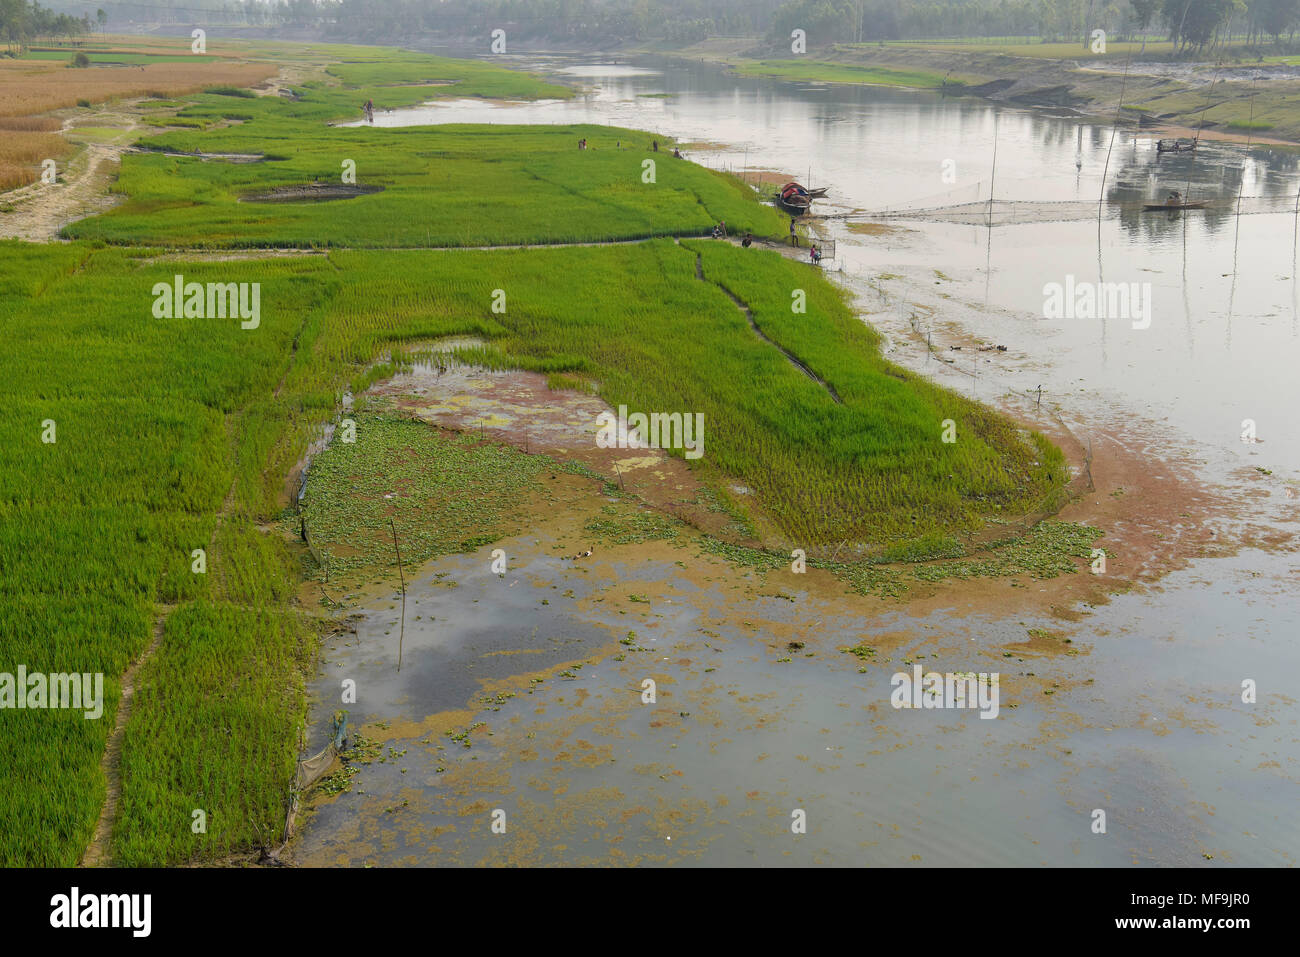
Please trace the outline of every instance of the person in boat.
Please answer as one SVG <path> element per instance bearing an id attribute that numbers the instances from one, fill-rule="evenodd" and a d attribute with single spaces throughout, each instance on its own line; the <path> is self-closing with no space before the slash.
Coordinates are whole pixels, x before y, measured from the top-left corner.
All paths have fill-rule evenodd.
<path id="1" fill-rule="evenodd" d="M 789 236 L 792 244 L 795 248 L 799 246 L 799 242 L 796 230 L 796 220 L 793 216 L 790 221 L 789 232 Z"/>
<path id="2" fill-rule="evenodd" d="M 1182 197 L 1180 191 L 1170 191 L 1169 195 L 1166 201 L 1166 206 L 1178 206 L 1182 204 Z"/>
<path id="3" fill-rule="evenodd" d="M 748 248 L 752 245 L 753 239 L 752 233 L 747 233 L 742 242 L 742 247 Z"/>

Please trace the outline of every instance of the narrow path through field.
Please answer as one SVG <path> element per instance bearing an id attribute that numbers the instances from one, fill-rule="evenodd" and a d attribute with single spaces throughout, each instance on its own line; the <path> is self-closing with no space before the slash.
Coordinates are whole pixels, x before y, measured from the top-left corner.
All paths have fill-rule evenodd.
<path id="1" fill-rule="evenodd" d="M 53 184 L 34 183 L 20 189 L 9 191 L 0 198 L 14 208 L 0 218 L 0 238 L 19 239 L 34 242 L 57 242 L 59 231 L 67 224 L 105 210 L 118 200 L 106 190 L 112 180 L 111 165 L 120 158 L 130 137 L 125 135 L 136 128 L 135 120 L 127 118 L 120 143 L 89 143 L 84 152 L 76 157 L 64 168 L 64 181 Z"/>
<path id="2" fill-rule="evenodd" d="M 720 284 L 713 284 L 728 296 L 745 317 L 748 323 L 757 336 L 777 350 L 792 364 L 824 389 L 836 403 L 842 404 L 842 400 L 833 387 L 822 379 L 793 354 L 766 336 L 754 320 L 752 312 L 746 303 Z M 701 256 L 697 253 L 696 262 L 696 278 L 701 281 L 708 282 L 703 273 Z"/>
<path id="3" fill-rule="evenodd" d="M 292 255 L 317 255 L 339 252 L 362 251 L 406 252 L 411 251 L 435 252 L 484 251 L 593 247 L 642 244 L 658 240 L 703 239 L 707 236 L 664 235 L 627 239 L 548 242 L 520 244 L 436 246 L 344 246 L 312 247 L 274 246 L 249 248 L 177 246 L 169 245 L 167 252 L 147 261 L 181 258 L 234 259 L 245 259 Z M 789 259 L 808 262 L 804 250 L 771 240 L 756 240 L 756 243 Z M 741 245 L 735 239 L 716 240 Z"/>
<path id="4" fill-rule="evenodd" d="M 136 660 L 129 665 L 122 678 L 121 695 L 115 717 L 114 727 L 108 739 L 101 762 L 106 778 L 106 796 L 90 842 L 82 855 L 80 867 L 106 866 L 110 864 L 111 839 L 121 795 L 121 750 L 126 726 L 130 716 L 139 671 L 161 644 L 167 618 L 175 607 L 169 607 L 160 614 L 154 623 L 154 637 L 149 645 Z"/>

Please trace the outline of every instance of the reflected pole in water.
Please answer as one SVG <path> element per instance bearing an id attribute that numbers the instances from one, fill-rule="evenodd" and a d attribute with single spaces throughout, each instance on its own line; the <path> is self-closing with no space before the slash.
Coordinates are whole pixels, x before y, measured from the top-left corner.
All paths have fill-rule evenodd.
<path id="1" fill-rule="evenodd" d="M 1195 149 L 1199 149 L 1199 138 L 1203 130 L 1205 115 L 1209 107 L 1213 89 L 1222 66 L 1222 58 L 1216 64 L 1215 72 L 1212 78 L 1211 83 L 1207 89 L 1207 96 L 1198 120 L 1198 124 L 1194 141 L 1193 155 L 1195 155 Z M 1183 194 L 1186 201 L 1191 201 L 1190 186 L 1192 175 L 1195 165 L 1194 161 L 1188 161 L 1188 173 Z M 1221 177 L 1226 175 L 1226 167 L 1221 167 Z"/>
<path id="2" fill-rule="evenodd" d="M 1194 158 L 1199 147 L 1199 139 L 1204 127 L 1205 118 L 1223 62 L 1221 57 L 1216 63 L 1216 67 L 1210 83 L 1207 89 L 1206 99 L 1201 110 L 1194 138 L 1193 158 L 1187 162 L 1187 176 L 1182 194 L 1185 201 L 1192 201 L 1190 186 L 1195 168 Z M 1187 242 L 1190 219 L 1185 213 L 1180 215 L 1183 229 L 1183 260 L 1182 269 L 1183 291 L 1189 354 L 1194 354 L 1194 325 L 1192 320 L 1187 281 Z M 1221 184 L 1226 174 L 1226 167 L 1221 167 Z"/>
<path id="3" fill-rule="evenodd" d="M 991 244 L 993 220 L 993 201 L 995 184 L 997 153 L 999 114 L 995 107 L 994 112 L 994 124 L 992 165 L 990 177 L 990 192 L 987 219 L 987 235 L 984 303 L 987 308 L 989 298 L 991 263 Z"/>
<path id="4" fill-rule="evenodd" d="M 1097 248 L 1099 289 L 1104 288 L 1102 257 L 1102 214 L 1110 160 L 1126 91 L 1127 78 L 1131 63 L 1132 49 L 1129 43 L 1121 86 L 1102 174 L 1099 190 L 1097 213 Z M 1102 360 L 1106 363 L 1106 320 L 1102 319 L 1101 324 Z"/>
<path id="5" fill-rule="evenodd" d="M 1225 329 L 1225 347 L 1230 348 L 1233 312 L 1238 274 L 1238 257 L 1241 211 L 1241 203 L 1244 190 L 1245 173 L 1250 157 L 1249 151 L 1253 134 L 1253 111 L 1258 73 L 1252 79 L 1252 92 L 1250 98 L 1250 105 L 1247 140 L 1242 158 L 1242 173 L 1239 182 L 1234 221 L 1234 240 L 1232 277 Z"/>
<path id="6" fill-rule="evenodd" d="M 1300 301 L 1297 297 L 1297 244 L 1300 240 L 1300 186 L 1297 191 L 1293 230 L 1293 273 L 1292 277 L 1293 291 L 1293 335 L 1300 327 Z"/>
<path id="7" fill-rule="evenodd" d="M 1183 214 L 1182 219 L 1183 230 L 1182 235 L 1183 242 L 1182 255 L 1182 288 L 1187 342 L 1189 350 L 1189 356 L 1194 355 L 1194 338 L 1187 278 L 1187 270 L 1188 248 L 1187 244 L 1188 224 L 1189 217 Z"/>
<path id="8" fill-rule="evenodd" d="M 395 525 L 390 516 L 390 526 L 393 538 L 401 584 L 402 601 L 401 620 L 401 630 L 399 636 L 399 652 L 397 669 L 400 674 L 404 641 L 404 628 L 406 597 L 404 574 Z"/>
<path id="9" fill-rule="evenodd" d="M 1075 159 L 1076 171 L 1076 198 L 1079 194 L 1081 185 L 1081 171 L 1083 163 L 1082 136 L 1082 124 L 1076 125 L 1076 155 Z"/>
<path id="10" fill-rule="evenodd" d="M 1112 126 L 1112 130 L 1103 170 L 1099 192 L 1098 209 L 1098 233 L 1100 242 L 1100 226 L 1105 193 L 1106 180 L 1108 175 L 1109 164 L 1123 104 L 1132 51 L 1130 46 L 1126 59 L 1119 97 Z"/>

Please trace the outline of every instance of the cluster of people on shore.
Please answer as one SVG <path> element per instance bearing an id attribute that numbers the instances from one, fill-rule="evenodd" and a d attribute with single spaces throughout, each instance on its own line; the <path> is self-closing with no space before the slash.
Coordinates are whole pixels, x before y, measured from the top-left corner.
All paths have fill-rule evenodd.
<path id="1" fill-rule="evenodd" d="M 720 221 L 711 228 L 711 237 L 717 239 L 729 239 L 725 221 Z M 809 261 L 815 264 L 820 262 L 824 255 L 824 247 L 819 247 L 815 244 L 811 244 L 809 248 Z M 741 241 L 741 247 L 750 248 L 755 240 L 752 232 L 747 232 Z M 795 231 L 795 220 L 791 219 L 791 225 L 790 238 L 795 246 L 799 246 L 797 233 Z"/>
<path id="2" fill-rule="evenodd" d="M 584 150 L 588 148 L 588 142 L 585 137 L 579 140 L 578 145 L 578 150 Z M 679 148 L 674 148 L 673 152 L 673 156 L 680 159 L 684 158 Z M 659 152 L 659 144 L 656 138 L 652 143 L 652 151 L 656 153 Z M 621 140 L 616 142 L 616 149 L 621 149 Z"/>

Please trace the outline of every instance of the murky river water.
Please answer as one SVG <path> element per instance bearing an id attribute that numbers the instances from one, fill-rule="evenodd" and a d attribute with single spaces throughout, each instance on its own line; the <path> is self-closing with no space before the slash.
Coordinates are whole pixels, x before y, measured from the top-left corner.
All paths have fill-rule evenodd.
<path id="1" fill-rule="evenodd" d="M 319 805 L 297 841 L 298 860 L 313 864 L 619 863 L 964 865 L 1295 864 L 1300 851 L 1297 815 L 1300 562 L 1289 548 L 1229 548 L 1064 621 L 1056 617 L 856 604 L 788 576 L 777 588 L 688 550 L 622 548 L 593 575 L 554 557 L 574 545 L 570 534 L 541 528 L 499 545 L 512 559 L 506 577 L 491 573 L 489 551 L 432 562 L 410 588 L 402 673 L 396 673 L 394 601 L 371 603 L 352 636 L 328 649 L 315 692 L 318 742 L 344 674 L 367 690 L 352 710 L 354 722 L 389 721 L 390 760 L 365 766 L 353 791 Z M 890 357 L 993 403 L 1037 389 L 1077 435 L 1107 434 L 1152 456 L 1192 462 L 1196 481 L 1231 504 L 1214 529 L 1225 542 L 1294 536 L 1300 511 L 1300 390 L 1293 372 L 1300 355 L 1294 212 L 1300 152 L 1209 143 L 1193 156 L 1157 156 L 1152 136 L 1005 109 L 977 101 L 877 88 L 827 87 L 730 78 L 711 67 L 644 61 L 623 65 L 546 61 L 589 87 L 574 101 L 519 105 L 458 102 L 376 116 L 376 125 L 451 122 L 613 123 L 725 147 L 689 154 L 707 165 L 784 171 L 830 190 L 821 231 L 838 242 L 833 268 L 889 342 Z M 1003 707 L 995 721 L 973 711 L 892 709 L 889 675 L 914 663 L 939 671 L 1001 671 Z M 1150 316 L 1045 318 L 1046 283 L 1150 283 Z M 1139 211 L 1173 187 L 1223 207 L 1179 215 Z M 976 340 L 1007 345 L 1007 353 L 954 352 L 951 365 L 926 358 L 925 334 L 939 343 Z M 953 206 L 988 199 L 991 182 L 999 226 L 975 225 Z M 879 640 L 880 655 L 865 663 L 836 649 Z M 1038 626 L 1058 635 L 1055 651 L 1025 642 Z M 871 236 L 850 231 L 854 220 L 901 228 Z M 1241 703 L 1242 680 L 1259 682 L 1258 703 Z M 644 678 L 658 681 L 658 702 L 642 704 Z M 946 209 L 882 219 L 884 208 Z M 1092 833 L 1095 809 L 1106 810 L 1107 833 Z M 505 811 L 506 833 L 492 832 L 492 810 Z M 807 834 L 791 833 L 794 812 L 806 813 Z M 1241 442 L 1249 418 L 1261 442 Z M 1095 207 L 1108 166 L 1100 223 Z"/>

